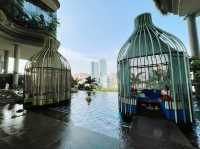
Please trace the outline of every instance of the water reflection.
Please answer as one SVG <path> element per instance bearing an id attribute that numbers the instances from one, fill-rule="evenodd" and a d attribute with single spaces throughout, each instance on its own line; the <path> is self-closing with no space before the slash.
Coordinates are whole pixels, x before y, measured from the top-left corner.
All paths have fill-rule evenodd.
<path id="1" fill-rule="evenodd" d="M 196 98 L 194 98 L 193 101 L 193 110 L 194 118 L 194 122 L 193 124 L 188 126 L 189 125 L 185 126 L 180 126 L 180 127 L 184 133 L 193 145 L 200 148 L 200 100 Z"/>
<path id="2" fill-rule="evenodd" d="M 66 116 L 68 118 L 68 122 L 73 124 L 73 125 L 85 128 L 102 134 L 108 136 L 121 140 L 124 145 L 128 141 L 132 124 L 124 122 L 121 120 L 118 109 L 118 93 L 112 92 L 107 93 L 97 92 L 94 94 L 81 91 L 77 92 L 79 93 L 73 94 L 70 106 L 63 106 L 55 108 L 53 109 L 55 110 L 67 113 Z M 193 144 L 200 147 L 200 100 L 195 99 L 197 100 L 194 100 L 194 114 L 196 123 L 184 130 L 185 133 Z M 154 136 L 162 136 L 161 132 L 159 129 L 154 132 Z M 135 119 L 133 123 L 137 123 L 137 119 Z"/>
<path id="3" fill-rule="evenodd" d="M 105 93 L 97 92 L 96 93 L 79 91 L 78 93 L 72 95 L 71 106 L 62 106 L 54 108 L 54 110 L 67 113 L 70 111 L 70 114 L 66 115 L 70 119 L 69 122 L 76 126 L 82 127 L 114 138 L 121 138 L 121 136 L 125 136 L 124 133 L 127 133 L 129 128 L 130 124 L 121 121 L 121 120 L 118 109 L 118 94 L 114 92 Z"/>
<path id="4" fill-rule="evenodd" d="M 22 108 L 23 110 L 23 105 L 13 104 L 8 104 L 4 106 L 1 113 L 2 113 L 0 128 L 4 131 L 3 132 L 9 135 L 15 135 L 15 134 L 19 135 L 23 128 L 24 124 L 25 115 L 26 111 L 21 111 Z"/>
<path id="5" fill-rule="evenodd" d="M 193 103 L 194 113 L 195 123 L 193 125 L 193 129 L 192 134 L 193 132 L 192 136 L 194 140 L 195 138 L 195 141 L 194 141 L 197 146 L 200 147 L 200 99 L 195 98 Z"/>
<path id="6" fill-rule="evenodd" d="M 92 92 L 88 91 L 87 92 L 86 102 L 88 103 L 89 106 L 92 100 L 91 96 Z"/>
<path id="7" fill-rule="evenodd" d="M 34 141 L 37 145 L 41 145 L 47 144 L 54 141 L 59 138 L 61 139 L 61 148 L 71 148 L 75 146 L 70 142 L 89 141 L 81 139 L 88 135 L 88 137 L 91 133 L 96 132 L 99 134 L 103 134 L 103 136 L 108 136 L 115 140 L 119 140 L 120 147 L 124 148 L 129 144 L 131 139 L 133 143 L 144 143 L 139 141 L 143 138 L 143 139 L 150 138 L 158 139 L 163 138 L 168 138 L 170 133 L 166 130 L 162 130 L 166 124 L 160 124 L 163 126 L 157 126 L 161 123 L 155 123 L 150 119 L 141 118 L 135 117 L 132 123 L 126 123 L 121 120 L 118 109 L 118 93 L 104 93 L 98 92 L 90 95 L 91 100 L 88 105 L 88 101 L 86 99 L 88 96 L 88 92 L 77 92 L 79 93 L 73 94 L 72 99 L 70 104 L 52 108 L 47 108 L 26 113 L 26 111 L 19 111 L 24 107 L 21 105 L 7 105 L 1 109 L 0 116 L 0 133 L 3 132 L 6 134 L 14 136 L 14 140 L 16 139 L 15 136 L 22 136 L 17 138 L 23 142 L 25 139 L 30 142 Z M 200 101 L 196 100 L 194 102 L 194 109 L 195 113 L 196 121 L 195 125 L 190 129 L 188 134 L 190 133 L 194 142 L 200 143 Z M 152 125 L 152 127 L 145 127 L 146 123 L 148 126 Z M 83 132 L 78 136 L 79 130 Z M 44 116 L 43 113 L 49 114 L 48 116 Z M 38 143 L 38 141 L 44 143 L 42 144 Z M 48 138 L 46 139 L 47 134 L 48 134 Z M 93 135 L 89 137 L 93 137 L 94 133 Z"/>

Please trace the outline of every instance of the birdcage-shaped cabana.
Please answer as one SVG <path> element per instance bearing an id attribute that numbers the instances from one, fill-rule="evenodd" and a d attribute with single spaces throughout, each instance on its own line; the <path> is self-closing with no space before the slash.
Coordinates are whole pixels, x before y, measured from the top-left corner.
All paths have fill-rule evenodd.
<path id="1" fill-rule="evenodd" d="M 167 119 L 173 120 L 177 122 L 183 122 L 187 123 L 193 121 L 192 112 L 191 85 L 189 77 L 189 58 L 185 48 L 182 42 L 175 36 L 170 34 L 155 26 L 152 21 L 151 16 L 148 12 L 144 14 L 140 15 L 135 19 L 135 31 L 121 49 L 118 56 L 118 65 L 119 99 L 119 108 L 122 115 L 127 116 L 131 116 L 138 113 L 138 107 L 142 105 L 144 106 L 150 104 L 158 104 L 162 112 L 163 112 Z"/>
<path id="2" fill-rule="evenodd" d="M 30 104 L 33 106 L 40 106 L 60 103 L 65 101 L 69 101 L 71 97 L 71 73 L 70 66 L 67 60 L 57 51 L 59 46 L 59 42 L 54 39 L 50 38 L 48 38 L 45 43 L 45 45 L 43 49 L 37 54 L 33 56 L 28 64 L 26 65 L 25 70 L 25 85 L 24 94 L 25 98 L 24 100 L 25 104 Z"/>

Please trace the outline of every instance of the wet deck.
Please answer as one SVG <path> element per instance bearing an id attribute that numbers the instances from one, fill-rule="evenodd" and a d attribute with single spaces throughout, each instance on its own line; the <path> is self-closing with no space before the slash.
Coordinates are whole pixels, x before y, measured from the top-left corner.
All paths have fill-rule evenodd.
<path id="1" fill-rule="evenodd" d="M 163 119 L 140 116 L 136 117 L 131 124 L 119 123 L 120 129 L 118 136 L 114 135 L 116 131 L 114 123 L 112 124 L 113 119 L 118 119 L 118 117 L 111 119 L 102 112 L 96 111 L 95 117 L 87 113 L 95 104 L 93 104 L 86 110 L 82 104 L 82 106 L 82 118 L 77 118 L 76 111 L 71 110 L 70 114 L 61 108 L 54 108 L 41 112 L 17 111 L 23 107 L 19 105 L 10 105 L 0 106 L 0 148 L 3 149 L 66 149 L 135 149 L 191 149 L 193 148 L 186 138 L 174 123 L 167 121 Z M 109 121 L 102 121 L 103 117 Z M 93 122 L 96 125 L 88 125 Z M 91 121 L 88 120 L 89 116 L 91 117 Z M 72 117 L 76 117 L 73 121 Z M 80 120 L 80 124 L 76 122 Z M 79 98 L 80 96 L 73 97 Z M 86 113 L 83 112 L 83 108 Z M 73 102 L 71 106 L 73 107 Z"/>

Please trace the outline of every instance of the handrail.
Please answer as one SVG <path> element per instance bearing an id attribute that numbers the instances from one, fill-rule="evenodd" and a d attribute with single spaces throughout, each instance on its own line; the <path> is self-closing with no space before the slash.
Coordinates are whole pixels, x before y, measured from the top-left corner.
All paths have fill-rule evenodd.
<path id="1" fill-rule="evenodd" d="M 40 45 L 42 46 L 44 42 L 44 39 L 48 36 L 52 37 L 52 38 L 56 39 L 56 35 L 50 32 L 46 32 L 48 31 L 38 29 L 24 28 L 11 22 L 7 20 L 5 23 L 0 22 L 0 31 L 4 31 L 2 32 L 6 34 L 6 36 L 12 37 L 11 38 L 16 40 L 17 41 L 26 41 L 27 43 L 30 42 L 31 44 Z"/>

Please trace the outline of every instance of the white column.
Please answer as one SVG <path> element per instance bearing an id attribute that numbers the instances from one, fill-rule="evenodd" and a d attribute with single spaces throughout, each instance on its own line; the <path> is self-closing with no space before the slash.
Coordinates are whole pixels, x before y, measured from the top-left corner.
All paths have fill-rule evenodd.
<path id="1" fill-rule="evenodd" d="M 199 43 L 197 30 L 196 21 L 196 16 L 194 15 L 190 15 L 187 20 L 188 24 L 189 37 L 191 49 L 192 57 L 196 58 L 200 58 L 200 54 Z"/>
<path id="2" fill-rule="evenodd" d="M 4 65 L 3 63 L 4 67 L 3 65 L 4 73 L 7 74 L 8 73 L 8 69 L 9 57 L 9 51 L 5 50 L 7 51 L 4 51 Z"/>
<path id="3" fill-rule="evenodd" d="M 4 56 L 0 55 L 0 75 L 2 73 L 3 67 L 3 57 Z"/>
<path id="4" fill-rule="evenodd" d="M 16 88 L 18 87 L 19 73 L 18 75 L 19 71 L 19 65 L 20 51 L 19 45 L 15 44 L 17 45 L 14 45 L 14 64 L 13 79 L 13 87 Z"/>

